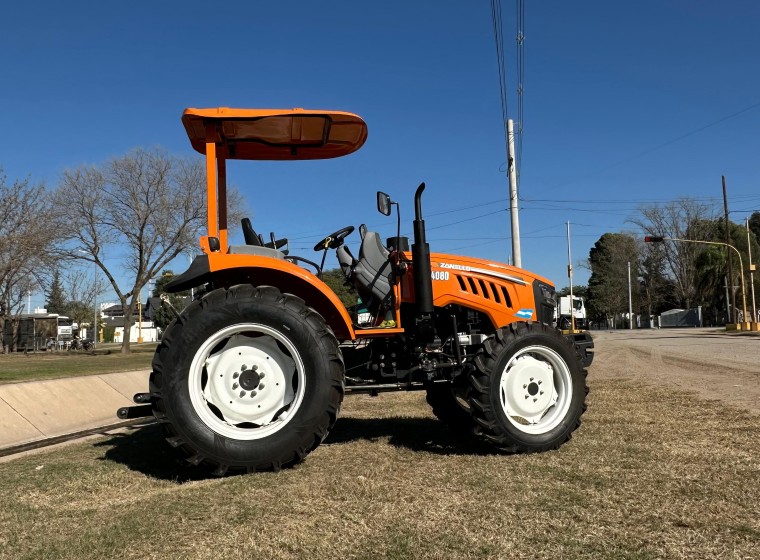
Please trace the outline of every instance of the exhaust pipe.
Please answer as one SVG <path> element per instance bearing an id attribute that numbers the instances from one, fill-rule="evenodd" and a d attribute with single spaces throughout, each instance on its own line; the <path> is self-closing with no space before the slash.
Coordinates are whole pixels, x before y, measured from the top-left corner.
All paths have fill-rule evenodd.
<path id="1" fill-rule="evenodd" d="M 434 310 L 433 301 L 430 256 L 429 246 L 426 240 L 425 223 L 422 217 L 421 200 L 422 193 L 426 187 L 423 181 L 415 192 L 415 218 L 413 223 L 414 237 L 414 242 L 412 246 L 412 251 L 417 321 L 422 338 L 432 340 L 432 323 L 431 318 Z M 424 327 L 420 323 L 427 323 Z"/>

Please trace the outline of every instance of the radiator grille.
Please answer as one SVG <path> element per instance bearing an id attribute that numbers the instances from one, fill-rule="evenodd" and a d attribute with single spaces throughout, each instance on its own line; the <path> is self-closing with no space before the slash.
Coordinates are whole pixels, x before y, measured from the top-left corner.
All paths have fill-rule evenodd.
<path id="1" fill-rule="evenodd" d="M 496 284 L 494 282 L 456 274 L 455 276 L 462 291 L 505 306 L 512 309 L 512 303 L 508 291 L 505 286 Z"/>

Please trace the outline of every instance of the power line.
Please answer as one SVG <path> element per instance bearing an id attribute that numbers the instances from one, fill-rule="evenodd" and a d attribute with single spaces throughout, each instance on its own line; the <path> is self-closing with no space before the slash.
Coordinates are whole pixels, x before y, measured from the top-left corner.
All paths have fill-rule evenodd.
<path id="1" fill-rule="evenodd" d="M 525 4 L 524 0 L 516 0 L 516 37 L 517 95 L 517 137 L 516 154 L 518 177 L 518 185 L 519 183 L 519 175 L 522 169 L 521 163 L 522 159 L 524 121 L 524 104 L 523 100 L 524 86 L 524 74 L 525 62 L 524 53 L 525 31 Z"/>
<path id="2" fill-rule="evenodd" d="M 508 143 L 507 122 L 509 113 L 508 110 L 508 101 L 506 79 L 506 65 L 504 57 L 501 5 L 500 0 L 491 0 L 491 13 L 493 30 L 495 41 L 497 60 L 502 118 L 502 122 L 504 131 L 505 147 Z"/>
<path id="3" fill-rule="evenodd" d="M 545 192 L 552 191 L 572 184 L 584 178 L 601 173 L 639 158 L 671 145 L 738 116 L 754 109 L 760 106 L 760 100 L 744 108 L 704 125 L 650 148 L 629 157 L 613 163 L 581 176 L 575 179 L 546 188 Z"/>
<path id="4" fill-rule="evenodd" d="M 678 200 L 671 197 L 660 199 L 649 198 L 645 199 L 550 199 L 526 198 L 520 198 L 520 209 L 532 211 L 540 210 L 594 213 L 602 211 L 606 214 L 625 215 L 630 212 L 634 212 L 644 205 L 666 204 Z M 508 198 L 505 197 L 463 207 L 451 208 L 427 214 L 428 218 L 458 213 L 489 206 L 508 203 Z M 745 204 L 760 201 L 760 196 L 752 194 L 734 196 L 730 197 L 730 202 Z M 291 243 L 314 238 L 325 233 L 321 231 L 299 233 L 288 237 Z M 506 211 L 508 209 L 500 209 L 495 211 L 436 227 L 440 228 L 445 227 Z M 714 204 L 723 201 L 720 197 L 690 197 L 689 200 Z M 366 224 L 371 228 L 376 227 L 381 228 L 390 224 Z M 569 204 L 578 204 L 582 207 L 566 206 Z M 621 207 L 609 209 L 605 206 L 617 206 Z M 756 209 L 749 209 L 744 211 L 753 211 Z"/>
<path id="5" fill-rule="evenodd" d="M 505 208 L 477 216 L 437 226 L 431 227 L 426 227 L 427 231 L 430 231 L 443 228 L 478 219 L 496 214 L 503 212 L 508 212 L 509 210 L 508 208 Z"/>
<path id="6" fill-rule="evenodd" d="M 543 199 L 521 198 L 521 202 L 534 203 L 579 203 L 587 206 L 592 205 L 612 204 L 625 205 L 668 204 L 666 203 L 676 202 L 680 199 L 671 197 L 666 199 L 582 199 Z M 714 196 L 697 197 L 689 196 L 680 198 L 697 202 L 714 203 L 722 202 L 722 198 Z M 730 198 L 732 203 L 745 202 L 760 201 L 760 196 L 754 195 L 738 195 Z"/>

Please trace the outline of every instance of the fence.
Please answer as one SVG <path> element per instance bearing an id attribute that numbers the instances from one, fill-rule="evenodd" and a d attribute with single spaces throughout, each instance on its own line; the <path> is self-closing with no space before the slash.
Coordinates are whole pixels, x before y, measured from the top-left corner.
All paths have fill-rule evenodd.
<path id="1" fill-rule="evenodd" d="M 703 325 L 702 314 L 702 306 L 688 309 L 675 309 L 664 312 L 660 315 L 660 327 L 664 328 L 671 327 L 700 327 Z"/>

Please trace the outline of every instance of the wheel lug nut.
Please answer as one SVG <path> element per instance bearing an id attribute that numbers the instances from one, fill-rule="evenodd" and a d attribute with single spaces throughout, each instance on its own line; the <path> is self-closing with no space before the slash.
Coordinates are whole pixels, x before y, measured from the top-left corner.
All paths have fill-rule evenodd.
<path id="1" fill-rule="evenodd" d="M 532 377 L 528 380 L 532 382 L 534 379 L 533 377 Z"/>
<path id="2" fill-rule="evenodd" d="M 537 400 L 537 398 L 534 398 L 533 401 L 536 402 Z"/>
<path id="3" fill-rule="evenodd" d="M 265 373 L 264 372 L 260 372 L 262 373 L 259 373 L 259 378 L 261 379 L 265 377 Z"/>
<path id="4" fill-rule="evenodd" d="M 539 385 L 543 383 L 542 382 L 540 379 L 538 382 Z"/>
<path id="5" fill-rule="evenodd" d="M 265 385 L 263 384 L 259 384 L 258 388 L 259 390 L 263 390 L 265 387 Z"/>
<path id="6" fill-rule="evenodd" d="M 542 391 L 540 391 L 540 395 L 543 395 L 545 393 Z"/>
<path id="7" fill-rule="evenodd" d="M 238 383 L 233 383 L 232 388 L 233 390 L 238 388 Z"/>
<path id="8" fill-rule="evenodd" d="M 524 384 L 523 387 L 525 390 L 527 388 L 527 384 Z"/>
<path id="9" fill-rule="evenodd" d="M 253 365 L 252 368 L 253 371 L 257 371 L 258 370 L 258 366 L 257 365 Z"/>
<path id="10" fill-rule="evenodd" d="M 530 396 L 526 394 L 525 397 L 525 399 L 528 399 L 529 397 Z"/>
<path id="11" fill-rule="evenodd" d="M 232 375 L 233 379 L 237 379 L 238 378 L 240 374 L 236 372 Z"/>
<path id="12" fill-rule="evenodd" d="M 256 396 L 258 391 L 254 390 L 251 392 L 251 396 L 252 398 Z"/>
<path id="13" fill-rule="evenodd" d="M 249 368 L 244 364 L 242 365 L 241 366 L 241 372 L 244 371 L 245 371 Z"/>
<path id="14" fill-rule="evenodd" d="M 246 391 L 241 391 L 239 395 L 241 398 L 245 396 L 246 395 Z"/>

